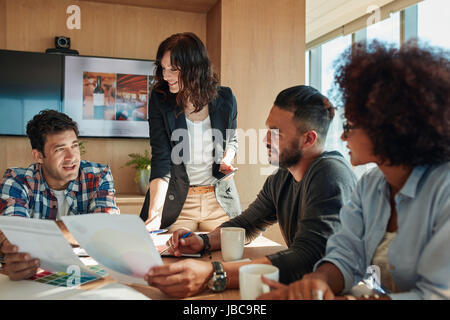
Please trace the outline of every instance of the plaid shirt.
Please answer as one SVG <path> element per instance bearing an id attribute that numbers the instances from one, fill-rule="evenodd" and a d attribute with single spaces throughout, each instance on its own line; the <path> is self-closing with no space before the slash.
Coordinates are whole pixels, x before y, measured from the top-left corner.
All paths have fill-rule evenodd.
<path id="1" fill-rule="evenodd" d="M 57 199 L 52 193 L 42 174 L 41 165 L 37 163 L 27 168 L 13 168 L 7 169 L 3 177 L 0 181 L 0 215 L 10 215 L 34 218 L 56 220 L 58 209 Z M 74 215 L 92 213 L 102 213 L 119 214 L 120 212 L 115 202 L 115 192 L 113 179 L 109 166 L 82 160 L 80 166 L 79 175 L 77 179 L 71 181 L 65 191 L 65 195 L 69 206 L 69 210 L 68 215 Z"/>

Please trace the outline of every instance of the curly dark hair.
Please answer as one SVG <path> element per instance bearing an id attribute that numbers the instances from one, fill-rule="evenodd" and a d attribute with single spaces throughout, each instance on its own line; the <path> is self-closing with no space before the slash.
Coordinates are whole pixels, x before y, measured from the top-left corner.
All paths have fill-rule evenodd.
<path id="1" fill-rule="evenodd" d="M 182 86 L 176 96 L 177 103 L 181 108 L 185 108 L 189 99 L 195 108 L 194 112 L 200 111 L 204 106 L 217 97 L 218 76 L 213 72 L 212 64 L 205 46 L 199 38 L 193 33 L 186 32 L 172 35 L 160 44 L 157 52 L 155 74 L 155 82 L 153 90 L 162 93 L 166 96 L 169 92 L 169 88 L 167 82 L 163 80 L 161 61 L 164 54 L 170 50 L 171 65 L 179 69 Z"/>
<path id="2" fill-rule="evenodd" d="M 45 157 L 44 148 L 46 140 L 47 135 L 50 134 L 62 132 L 68 130 L 73 130 L 78 138 L 79 132 L 78 128 L 77 123 L 73 121 L 70 117 L 63 113 L 53 110 L 46 109 L 40 112 L 36 115 L 27 123 L 27 127 L 26 132 L 31 144 L 32 149 L 36 149 L 42 153 Z"/>
<path id="3" fill-rule="evenodd" d="M 364 129 L 374 146 L 373 154 L 388 165 L 402 165 L 413 166 L 442 163 L 450 160 L 450 73 L 449 50 L 420 44 L 414 39 L 397 48 L 391 44 L 375 41 L 368 44 L 364 42 L 356 43 L 341 56 L 337 63 L 336 84 L 340 90 L 341 100 L 345 108 L 345 117 L 355 125 Z"/>

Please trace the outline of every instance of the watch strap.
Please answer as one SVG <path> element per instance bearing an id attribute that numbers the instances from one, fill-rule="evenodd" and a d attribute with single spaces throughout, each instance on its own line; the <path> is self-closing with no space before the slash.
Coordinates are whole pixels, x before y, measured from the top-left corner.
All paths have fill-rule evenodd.
<path id="1" fill-rule="evenodd" d="M 210 255 L 211 244 L 210 243 L 209 238 L 207 234 L 198 234 L 203 240 L 203 248 L 200 252 L 202 256 L 206 254 L 208 254 Z"/>
<path id="2" fill-rule="evenodd" d="M 223 274 L 224 272 L 223 266 L 221 262 L 217 261 L 213 261 L 212 263 L 215 275 L 216 274 Z"/>

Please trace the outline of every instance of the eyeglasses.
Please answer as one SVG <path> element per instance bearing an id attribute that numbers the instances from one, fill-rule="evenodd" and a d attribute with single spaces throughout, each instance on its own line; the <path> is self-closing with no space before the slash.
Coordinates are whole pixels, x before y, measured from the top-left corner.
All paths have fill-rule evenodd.
<path id="1" fill-rule="evenodd" d="M 344 138 L 347 138 L 349 132 L 354 129 L 358 128 L 358 126 L 356 125 L 351 125 L 345 122 L 344 124 L 343 122 L 343 134 Z"/>

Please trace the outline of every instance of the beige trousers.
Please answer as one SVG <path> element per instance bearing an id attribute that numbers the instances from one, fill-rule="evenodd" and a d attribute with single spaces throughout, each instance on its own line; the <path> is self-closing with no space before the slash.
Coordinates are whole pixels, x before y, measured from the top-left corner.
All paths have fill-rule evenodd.
<path id="1" fill-rule="evenodd" d="M 170 233 L 171 233 L 183 227 L 190 229 L 191 231 L 208 232 L 212 231 L 225 222 L 229 220 L 229 217 L 217 201 L 214 191 L 203 194 L 188 194 L 183 207 L 177 220 L 168 228 Z"/>

